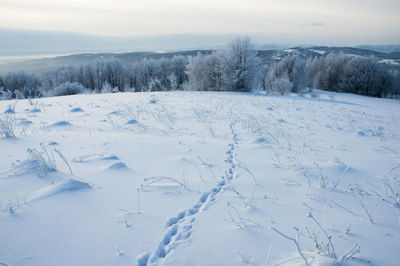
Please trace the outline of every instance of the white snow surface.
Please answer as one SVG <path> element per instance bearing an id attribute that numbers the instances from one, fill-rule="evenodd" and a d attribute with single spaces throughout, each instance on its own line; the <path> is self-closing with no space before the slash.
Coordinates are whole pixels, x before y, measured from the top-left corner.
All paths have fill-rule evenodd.
<path id="1" fill-rule="evenodd" d="M 399 207 L 400 151 L 400 101 L 358 96 L 317 91 L 313 95 L 277 97 L 248 93 L 196 92 L 123 93 L 62 97 L 0 102 L 1 116 L 8 116 L 14 124 L 15 137 L 0 139 L 0 265 L 288 265 L 371 265 L 399 265 L 400 257 Z M 15 104 L 15 113 L 2 114 Z"/>

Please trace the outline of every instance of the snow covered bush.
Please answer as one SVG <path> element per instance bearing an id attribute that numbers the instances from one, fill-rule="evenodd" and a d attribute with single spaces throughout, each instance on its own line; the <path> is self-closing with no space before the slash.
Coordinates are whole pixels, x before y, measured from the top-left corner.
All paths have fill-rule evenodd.
<path id="1" fill-rule="evenodd" d="M 39 176 L 37 177 L 43 177 L 47 175 L 48 173 L 56 171 L 56 164 L 55 160 L 53 156 L 49 154 L 46 148 L 43 144 L 41 144 L 42 150 L 43 151 L 40 151 L 34 148 L 28 148 L 27 151 L 29 155 L 30 158 L 24 162 L 28 167 L 28 164 L 35 173 Z"/>
<path id="2" fill-rule="evenodd" d="M 7 174 L 11 176 L 19 176 L 27 174 L 36 174 L 38 177 L 42 178 L 48 175 L 48 174 L 57 170 L 56 163 L 53 154 L 48 151 L 44 144 L 40 144 L 41 149 L 31 148 L 27 148 L 28 158 L 22 161 L 18 161 L 12 165 L 11 169 L 7 171 Z"/>
<path id="3" fill-rule="evenodd" d="M 0 87 L 0 100 L 8 100 L 12 99 L 12 92 L 6 90 L 2 87 Z"/>
<path id="4" fill-rule="evenodd" d="M 8 138 L 13 137 L 15 137 L 15 133 L 14 131 L 16 120 L 13 114 L 11 113 L 5 113 L 0 119 L 0 136 Z"/>
<path id="5" fill-rule="evenodd" d="M 293 83 L 289 80 L 289 77 L 285 74 L 281 76 L 276 76 L 274 71 L 270 71 L 267 75 L 264 80 L 264 86 L 267 93 L 271 94 L 275 94 L 286 95 L 290 93 L 293 87 Z"/>
<path id="6" fill-rule="evenodd" d="M 72 82 L 65 82 L 65 83 L 58 85 L 60 86 L 55 87 L 54 91 L 51 91 L 50 94 L 51 96 L 55 96 L 72 95 L 79 94 L 83 92 L 85 88 L 80 84 L 76 82 L 70 83 Z"/>
<path id="7" fill-rule="evenodd" d="M 23 98 L 28 99 L 36 98 L 40 98 L 43 94 L 42 89 L 41 87 L 24 87 L 22 91 L 21 92 L 23 96 Z"/>
<path id="8" fill-rule="evenodd" d="M 110 93 L 114 92 L 113 89 L 110 84 L 106 82 L 101 89 L 101 93 Z"/>

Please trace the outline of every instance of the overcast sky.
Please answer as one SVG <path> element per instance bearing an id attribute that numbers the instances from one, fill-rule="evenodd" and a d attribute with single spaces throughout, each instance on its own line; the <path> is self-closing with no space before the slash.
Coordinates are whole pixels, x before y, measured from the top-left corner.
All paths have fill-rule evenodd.
<path id="1" fill-rule="evenodd" d="M 290 42 L 295 43 L 343 45 L 396 43 L 400 43 L 400 0 L 215 0 L 56 0 L 0 0 L 0 27 L 12 29 L 63 31 L 99 35 L 126 36 L 169 34 L 263 34 L 272 38 L 270 42 Z"/>

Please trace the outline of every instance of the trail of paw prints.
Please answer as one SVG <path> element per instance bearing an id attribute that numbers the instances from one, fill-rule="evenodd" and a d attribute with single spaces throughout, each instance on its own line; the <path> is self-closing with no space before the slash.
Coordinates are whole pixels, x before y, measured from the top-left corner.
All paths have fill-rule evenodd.
<path id="1" fill-rule="evenodd" d="M 239 140 L 233 124 L 230 124 L 230 128 L 233 136 L 233 142 L 228 145 L 225 162 L 228 164 L 228 168 L 218 184 L 207 192 L 203 193 L 195 205 L 188 209 L 180 212 L 177 216 L 169 218 L 166 224 L 166 231 L 158 244 L 157 248 L 152 252 L 148 252 L 143 254 L 138 257 L 137 262 L 139 266 L 154 265 L 159 265 L 174 249 L 179 243 L 190 239 L 192 235 L 193 225 L 196 220 L 196 215 L 204 211 L 215 201 L 216 197 L 231 181 L 235 177 L 236 159 L 236 154 L 235 150 Z"/>

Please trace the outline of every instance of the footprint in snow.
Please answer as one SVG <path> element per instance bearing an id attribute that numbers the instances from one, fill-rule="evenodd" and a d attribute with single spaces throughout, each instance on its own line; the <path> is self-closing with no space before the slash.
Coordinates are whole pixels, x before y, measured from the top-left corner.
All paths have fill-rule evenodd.
<path id="1" fill-rule="evenodd" d="M 74 108 L 69 111 L 73 113 L 84 112 L 84 110 L 78 107 Z"/>

